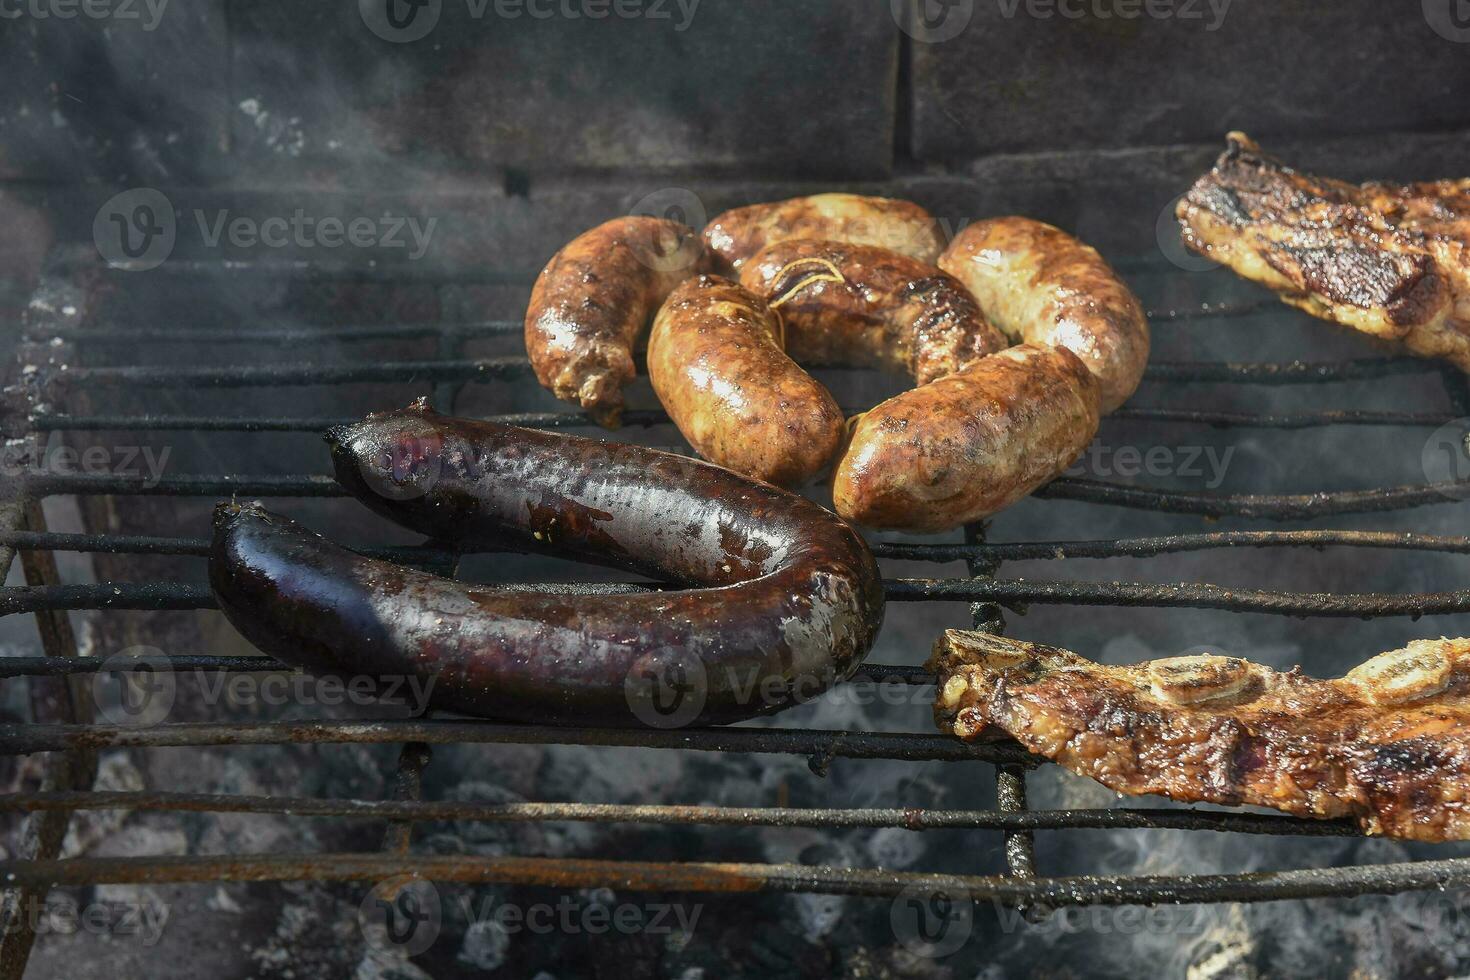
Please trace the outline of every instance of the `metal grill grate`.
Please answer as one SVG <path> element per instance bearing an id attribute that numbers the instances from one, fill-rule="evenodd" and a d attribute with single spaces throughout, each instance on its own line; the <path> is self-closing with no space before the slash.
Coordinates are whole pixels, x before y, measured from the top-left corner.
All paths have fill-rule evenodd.
<path id="1" fill-rule="evenodd" d="M 29 814 L 27 855 L 0 862 L 12 898 L 66 884 L 285 880 L 376 880 L 406 871 L 452 881 L 708 891 L 805 891 L 891 897 L 911 886 L 946 889 L 1043 913 L 1058 905 L 1252 901 L 1470 885 L 1470 858 L 1236 875 L 1049 877 L 1035 866 L 1033 831 L 1072 829 L 1159 829 L 1309 836 L 1355 835 L 1350 824 L 1251 813 L 1149 808 L 1030 810 L 1026 801 L 1026 772 L 1039 762 L 1007 738 L 964 744 L 934 732 L 898 733 L 743 727 L 672 731 L 572 729 L 453 720 L 190 722 L 135 728 L 92 723 L 78 684 L 98 669 L 98 660 L 79 656 L 64 611 L 210 609 L 210 591 L 200 582 L 62 584 L 51 556 L 64 551 L 117 555 L 202 556 L 208 551 L 205 537 L 48 532 L 38 502 L 51 495 L 337 497 L 343 494 L 329 476 L 219 473 L 149 479 L 107 474 L 34 474 L 6 479 L 0 502 L 0 570 L 22 555 L 28 584 L 0 589 L 0 614 L 35 614 L 46 656 L 0 659 L 0 677 L 30 679 L 34 722 L 0 726 L 0 753 L 51 753 L 42 792 L 0 797 L 0 809 Z M 85 395 L 106 386 L 217 390 L 413 381 L 436 384 L 436 403 L 452 411 L 460 386 L 525 375 L 525 359 L 463 357 L 466 341 L 518 333 L 516 322 L 368 324 L 317 327 L 174 327 L 114 325 L 85 308 L 96 293 L 78 282 L 99 272 L 58 261 L 30 304 L 8 407 L 6 435 L 36 454 L 52 433 L 149 431 L 262 433 L 319 431 L 345 417 L 89 412 Z M 434 746 L 455 743 L 564 744 L 805 755 L 819 775 L 834 758 L 986 762 L 995 766 L 998 807 L 993 810 L 691 806 L 563 803 L 479 804 L 420 800 L 419 778 Z M 1353 530 L 1227 531 L 1107 540 L 990 543 L 972 526 L 959 544 L 876 543 L 880 559 L 966 563 L 966 578 L 888 578 L 890 602 L 969 601 L 975 625 L 1001 629 L 1002 607 L 1037 603 L 1202 608 L 1299 616 L 1401 616 L 1470 611 L 1470 590 L 1404 594 L 1328 594 L 1185 584 L 998 579 L 1002 561 L 1150 556 L 1211 549 L 1352 547 L 1470 554 L 1470 537 Z M 413 823 L 448 819 L 509 822 L 582 821 L 632 824 L 842 828 L 971 829 L 1004 833 L 1007 876 L 899 872 L 860 868 L 524 857 L 447 859 L 407 853 Z M 91 792 L 96 750 L 112 747 L 229 746 L 284 743 L 386 743 L 403 745 L 394 800 L 314 799 L 156 792 Z M 388 822 L 384 853 L 293 856 L 204 856 L 59 859 L 60 843 L 72 811 L 103 808 L 373 818 Z M 1454 412 L 1328 410 L 1276 415 L 1152 408 L 1124 409 L 1114 417 L 1159 423 L 1280 429 L 1346 425 L 1437 426 L 1470 412 L 1465 379 L 1428 361 L 1386 358 L 1324 363 L 1158 362 L 1148 368 L 1149 385 L 1193 382 L 1304 385 L 1413 373 L 1438 376 Z M 1042 490 L 1042 497 L 1171 513 L 1292 520 L 1395 510 L 1444 500 L 1446 484 L 1291 495 L 1159 491 L 1093 479 L 1062 478 Z M 123 354 L 168 342 L 280 346 L 301 352 L 302 364 L 205 367 L 160 364 L 92 365 L 88 352 Z M 304 264 L 168 263 L 158 273 L 202 280 L 212 276 L 345 277 L 392 282 L 398 272 L 329 269 Z M 414 338 L 438 341 L 439 359 L 327 365 L 309 360 L 318 345 Z M 1261 312 L 1275 301 L 1261 297 L 1246 303 L 1150 313 L 1155 325 L 1209 321 Z M 262 658 L 194 655 L 173 658 L 173 669 L 237 672 L 287 668 Z M 452 573 L 459 555 L 423 546 L 362 550 Z M 850 684 L 930 685 L 920 668 L 870 664 Z M 7 932 L 0 975 L 19 976 L 32 938 L 21 925 Z M 513 424 L 562 429 L 588 426 L 579 414 L 518 413 L 495 416 Z M 626 423 L 647 427 L 668 421 L 657 411 L 631 411 Z M 545 586 L 592 591 L 651 587 L 632 583 Z"/>

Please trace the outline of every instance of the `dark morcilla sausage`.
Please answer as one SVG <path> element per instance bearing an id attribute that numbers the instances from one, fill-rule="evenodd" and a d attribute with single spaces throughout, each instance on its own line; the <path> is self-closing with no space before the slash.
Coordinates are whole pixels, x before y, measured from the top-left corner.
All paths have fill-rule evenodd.
<path id="1" fill-rule="evenodd" d="M 464 713 L 515 720 L 612 725 L 722 723 L 757 716 L 811 697 L 850 675 L 865 657 L 881 624 L 884 597 L 877 565 L 862 539 L 847 524 L 802 498 L 704 463 L 647 448 L 440 416 L 421 403 L 329 432 L 337 479 L 376 512 L 417 531 L 463 547 L 496 546 L 591 559 L 691 587 L 682 591 L 561 594 L 466 584 L 357 555 L 257 506 L 219 506 L 211 559 L 211 584 L 229 621 L 262 650 L 314 670 L 353 675 L 408 675 L 432 682 L 431 705 Z"/>

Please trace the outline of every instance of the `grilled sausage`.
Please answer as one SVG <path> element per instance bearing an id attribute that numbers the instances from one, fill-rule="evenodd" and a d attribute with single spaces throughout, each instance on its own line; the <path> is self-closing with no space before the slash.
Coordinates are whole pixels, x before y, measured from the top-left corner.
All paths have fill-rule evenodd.
<path id="1" fill-rule="evenodd" d="M 933 265 L 944 246 L 937 222 L 925 209 L 906 201 L 839 193 L 829 193 L 733 209 L 717 216 L 704 228 L 704 239 L 717 264 L 717 272 L 738 273 L 746 261 L 768 245 L 787 240 L 811 238 L 882 247 Z"/>
<path id="2" fill-rule="evenodd" d="M 815 695 L 853 672 L 866 654 L 882 622 L 883 594 L 877 565 L 861 538 L 837 518 L 802 498 L 695 460 L 640 447 L 438 416 L 421 403 L 329 432 L 336 474 L 343 486 L 378 513 L 415 530 L 462 546 L 493 545 L 585 558 L 696 586 L 686 591 L 562 594 L 470 585 L 358 556 L 256 506 L 220 505 L 209 566 L 212 588 L 229 620 L 260 649 L 315 670 L 358 675 L 397 675 L 432 680 L 430 705 L 471 714 L 538 722 L 669 726 L 686 722 L 729 722 L 765 713 Z"/>
<path id="3" fill-rule="evenodd" d="M 988 319 L 960 281 L 930 264 L 879 247 L 818 240 L 791 240 L 768 246 L 744 265 L 741 283 L 778 312 L 785 326 L 787 352 L 801 364 L 862 365 L 908 373 L 921 385 L 958 370 L 974 360 L 1009 346 L 1006 338 Z"/>
<path id="4" fill-rule="evenodd" d="M 656 394 L 686 439 L 705 458 L 750 477 L 783 486 L 799 486 L 827 469 L 845 437 L 843 416 L 828 390 L 784 354 L 780 321 L 756 296 L 726 279 L 703 275 L 676 288 L 657 315 L 648 345 L 648 373 Z"/>
<path id="5" fill-rule="evenodd" d="M 861 416 L 834 477 L 833 498 L 837 512 L 847 519 L 871 527 L 935 533 L 988 516 L 1017 501 L 1067 468 L 1094 438 L 1098 427 L 1098 383 L 1081 360 L 1065 348 L 1024 344 L 974 362 L 961 371 L 893 397 Z"/>
<path id="6" fill-rule="evenodd" d="M 1014 342 L 1065 347 L 1084 361 L 1101 382 L 1102 412 L 1110 412 L 1128 400 L 1140 382 L 1149 356 L 1149 330 L 1141 303 L 1094 249 L 1051 225 L 1021 217 L 1003 217 L 974 223 L 960 232 L 939 260 L 938 265 L 965 284 L 985 311 Z"/>
<path id="7" fill-rule="evenodd" d="M 525 344 L 536 378 L 559 398 L 578 404 L 602 425 L 617 427 L 623 406 L 622 388 L 635 377 L 634 350 L 651 318 L 675 285 L 705 269 L 708 259 L 695 231 L 677 222 L 645 216 L 630 216 L 609 221 L 575 238 L 552 258 L 536 280 L 525 318 Z"/>

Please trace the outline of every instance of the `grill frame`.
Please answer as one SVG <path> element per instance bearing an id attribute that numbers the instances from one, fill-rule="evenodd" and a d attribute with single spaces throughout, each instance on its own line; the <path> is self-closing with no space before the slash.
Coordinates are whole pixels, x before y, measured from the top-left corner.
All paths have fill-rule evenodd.
<path id="1" fill-rule="evenodd" d="M 713 892 L 801 891 L 889 898 L 915 886 L 1009 904 L 1037 917 L 1058 906 L 1260 901 L 1470 887 L 1470 858 L 1243 874 L 1047 877 L 1035 868 L 1034 831 L 1073 829 L 1165 829 L 1321 837 L 1357 836 L 1351 823 L 1232 811 L 1140 808 L 1036 811 L 1026 805 L 1026 773 L 1044 762 L 999 736 L 965 744 L 936 733 L 895 734 L 778 728 L 728 728 L 664 731 L 556 728 L 462 720 L 174 723 L 143 729 L 95 724 L 82 685 L 100 662 L 80 656 L 66 610 L 208 608 L 208 589 L 183 583 L 66 585 L 57 573 L 54 553 L 202 555 L 208 546 L 202 538 L 50 532 L 38 502 L 48 495 L 341 496 L 330 477 L 178 476 L 151 484 L 126 476 L 21 474 L 0 479 L 0 570 L 21 559 L 28 585 L 0 587 L 0 615 L 35 615 L 45 656 L 0 659 L 0 677 L 29 679 L 33 716 L 30 724 L 0 725 L 0 754 L 47 753 L 42 792 L 0 796 L 0 810 L 27 814 L 25 857 L 0 861 L 7 890 L 0 978 L 21 976 L 34 937 L 18 909 L 53 886 L 97 883 L 314 880 L 374 881 L 409 872 L 440 880 Z M 465 341 L 520 330 L 512 321 L 233 330 L 181 328 L 91 329 L 84 327 L 88 290 L 78 282 L 101 271 L 64 253 L 51 263 L 29 307 L 6 405 L 6 436 L 37 456 L 50 434 L 93 430 L 263 432 L 316 431 L 348 418 L 56 414 L 47 407 L 93 385 L 138 384 L 212 387 L 417 380 L 435 383 L 436 402 L 450 411 L 463 384 L 525 374 L 524 358 L 463 358 Z M 471 743 L 599 745 L 803 755 L 819 776 L 834 758 L 982 761 L 995 766 L 996 810 L 853 809 L 590 804 L 458 804 L 422 800 L 421 777 L 435 744 Z M 971 525 L 958 545 L 874 544 L 879 558 L 966 562 L 968 578 L 886 580 L 889 601 L 968 600 L 976 628 L 1004 630 L 1003 606 L 1044 602 L 1206 608 L 1300 616 L 1383 616 L 1470 611 L 1470 590 L 1402 595 L 1333 595 L 1225 588 L 1204 583 L 1007 582 L 996 577 L 1004 560 L 1133 557 L 1202 549 L 1359 547 L 1470 553 L 1470 537 L 1338 530 L 1231 531 L 1092 541 L 990 543 Z M 415 822 L 444 819 L 502 821 L 586 821 L 667 825 L 952 828 L 999 831 L 1004 837 L 1007 874 L 983 876 L 807 866 L 613 861 L 561 858 L 434 858 L 408 853 Z M 115 793 L 91 791 L 100 748 L 281 743 L 401 744 L 392 800 L 274 798 L 157 792 Z M 382 818 L 387 826 L 381 854 L 58 859 L 71 813 L 89 808 Z M 1453 412 L 1324 411 L 1266 415 L 1149 408 L 1121 410 L 1116 416 L 1158 423 L 1284 429 L 1331 425 L 1436 426 L 1470 414 L 1470 383 L 1450 367 L 1407 357 L 1320 363 L 1155 362 L 1147 374 L 1155 384 L 1185 381 L 1312 384 L 1416 373 L 1437 374 Z M 76 345 L 189 340 L 286 343 L 437 337 L 440 358 L 375 365 L 171 369 L 70 367 Z M 1173 513 L 1289 520 L 1396 510 L 1444 500 L 1449 484 L 1313 494 L 1256 495 L 1174 492 L 1065 477 L 1042 489 L 1039 496 Z M 266 262 L 230 265 L 229 273 L 394 280 L 403 271 Z M 171 658 L 174 669 L 225 671 L 291 670 L 271 659 L 199 655 Z M 1277 305 L 1267 297 L 1258 302 L 1185 311 L 1150 311 L 1152 323 L 1247 315 Z M 932 685 L 920 668 L 870 663 L 848 683 Z M 459 555 L 421 546 L 364 550 L 452 573 Z M 552 429 L 591 427 L 572 412 L 494 415 L 499 421 Z M 199 276 L 222 272 L 216 264 L 185 261 L 162 266 L 165 273 Z M 648 427 L 668 421 L 660 411 L 631 411 L 625 424 Z M 571 583 L 568 591 L 649 587 Z"/>

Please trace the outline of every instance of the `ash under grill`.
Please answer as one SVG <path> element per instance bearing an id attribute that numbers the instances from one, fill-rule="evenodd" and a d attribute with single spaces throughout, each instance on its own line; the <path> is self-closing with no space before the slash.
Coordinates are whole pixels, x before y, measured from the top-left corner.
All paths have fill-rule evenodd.
<path id="1" fill-rule="evenodd" d="M 341 493 L 307 435 L 405 400 L 398 392 L 433 390 L 435 407 L 540 428 L 590 428 L 583 416 L 546 410 L 521 355 L 515 302 L 503 302 L 508 319 L 298 324 L 254 320 L 169 327 L 113 311 L 119 296 L 143 280 L 60 257 L 31 303 L 7 412 L 8 436 L 36 460 L 52 448 L 175 438 L 203 466 L 159 475 L 52 471 L 37 467 L 7 480 L 0 504 L 0 562 L 23 561 L 27 583 L 0 590 L 0 615 L 34 614 L 46 656 L 0 658 L 0 678 L 28 678 L 34 720 L 0 726 L 0 753 L 47 753 L 42 790 L 0 796 L 0 809 L 29 815 L 27 851 L 0 863 L 13 900 L 57 886 L 213 881 L 378 881 L 405 872 L 447 882 L 710 893 L 797 892 L 892 898 L 917 888 L 1025 909 L 1037 920 L 1061 906 L 1249 902 L 1470 886 L 1470 858 L 1456 857 L 1267 871 L 1222 868 L 1215 874 L 1077 874 L 1037 859 L 1035 832 L 1140 830 L 1306 837 L 1356 837 L 1351 825 L 1252 812 L 1152 806 L 1029 809 L 1026 789 L 1039 762 L 1006 738 L 964 744 L 930 730 L 838 730 L 792 725 L 798 711 L 756 725 L 702 730 L 641 731 L 500 724 L 451 718 L 192 718 L 141 728 L 95 721 L 87 687 L 102 658 L 81 655 L 66 612 L 85 611 L 105 639 L 112 619 L 136 613 L 191 613 L 214 605 L 203 576 L 208 506 L 223 496 L 279 498 L 308 505 L 313 528 L 377 526 L 342 514 Z M 1374 527 L 1178 530 L 1186 518 L 1302 523 L 1338 516 L 1348 524 L 1470 496 L 1470 483 L 1372 482 L 1379 459 L 1362 459 L 1369 487 L 1292 493 L 1148 486 L 1145 481 L 1068 475 L 1021 506 L 1067 527 L 1116 527 L 1120 507 L 1157 533 L 992 542 L 978 525 L 953 542 L 875 539 L 890 603 L 970 603 L 969 619 L 929 615 L 930 640 L 944 627 L 1004 628 L 1004 610 L 1046 606 L 1127 608 L 1140 618 L 1168 608 L 1320 618 L 1413 617 L 1470 612 L 1470 590 L 1437 588 L 1393 593 L 1066 578 L 999 578 L 1003 562 L 1061 563 L 1244 551 L 1470 554 L 1470 537 Z M 493 803 L 422 799 L 423 774 L 443 747 L 475 744 L 585 746 L 806 757 L 815 779 L 840 759 L 983 764 L 993 772 L 995 805 L 986 808 L 537 802 Z M 1139 398 L 1105 422 L 1105 430 L 1242 433 L 1257 441 L 1285 430 L 1399 430 L 1417 463 L 1422 432 L 1470 415 L 1470 391 L 1463 376 L 1429 361 L 1361 355 L 1351 359 L 1254 361 L 1155 359 Z M 416 827 L 437 820 L 535 825 L 550 822 L 727 828 L 898 829 L 1000 835 L 1004 873 L 979 874 L 769 861 L 600 859 L 512 854 L 492 857 L 411 853 Z M 391 799 L 90 789 L 98 752 L 116 748 L 235 747 L 316 744 L 401 746 Z M 58 856 L 72 813 L 107 809 L 372 820 L 387 824 L 383 849 L 376 853 Z M 249 278 L 328 297 L 322 307 L 340 312 L 338 290 L 403 285 L 440 291 L 470 288 L 484 279 L 298 264 L 176 262 L 149 273 L 173 287 L 207 290 Z M 1231 280 L 1226 298 L 1158 306 L 1149 313 L 1157 337 L 1232 331 L 1252 319 L 1325 335 L 1328 330 Z M 430 544 L 390 544 L 328 531 L 365 551 L 452 574 L 476 558 Z M 1414 407 L 1339 407 L 1330 396 L 1342 386 L 1405 377 L 1421 382 Z M 1203 386 L 1226 390 L 1299 389 L 1304 405 L 1258 411 L 1200 406 L 1191 395 Z M 289 669 L 261 657 L 169 651 L 172 670 L 232 673 Z M 910 649 L 910 664 L 869 664 L 849 685 L 908 690 L 931 685 Z M 1124 274 L 1157 283 L 1152 294 L 1195 294 L 1187 273 L 1148 261 L 1119 265 Z M 634 405 L 618 438 L 678 440 L 661 411 Z M 651 588 L 564 566 L 556 587 L 567 591 Z M 75 495 L 85 529 L 49 531 L 40 502 Z M 0 975 L 19 976 L 34 937 L 24 926 L 6 933 Z M 62 581 L 54 556 L 74 552 L 93 556 L 101 581 Z M 245 470 L 210 460 L 210 440 L 223 439 L 268 466 Z M 897 575 L 893 565 L 962 563 L 963 575 Z M 169 347 L 214 351 L 220 365 L 165 360 Z M 837 372 L 833 388 L 866 391 L 867 372 Z M 298 439 L 290 452 L 254 449 L 254 438 Z M 1011 622 L 1013 633 L 1052 643 L 1043 629 Z M 151 579 L 154 567 L 192 569 L 190 577 Z M 494 411 L 465 405 L 468 391 L 486 394 Z M 1340 669 L 1384 648 L 1365 643 Z M 1326 460 L 1296 470 L 1308 483 Z M 288 300 L 305 315 L 315 300 Z"/>

